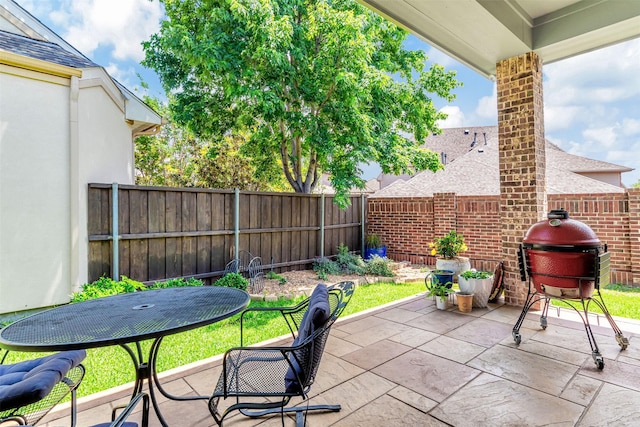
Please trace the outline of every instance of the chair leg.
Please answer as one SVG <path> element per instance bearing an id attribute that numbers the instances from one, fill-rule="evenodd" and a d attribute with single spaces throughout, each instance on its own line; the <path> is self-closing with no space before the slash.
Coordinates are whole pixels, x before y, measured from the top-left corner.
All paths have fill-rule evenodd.
<path id="1" fill-rule="evenodd" d="M 242 414 L 251 418 L 256 418 L 272 414 L 280 413 L 284 416 L 284 413 L 296 413 L 296 426 L 300 427 L 304 426 L 305 414 L 309 411 L 338 412 L 342 409 L 340 404 L 332 405 L 327 404 L 325 405 L 314 405 L 267 409 L 258 411 L 249 411 L 245 409 L 239 409 Z"/>

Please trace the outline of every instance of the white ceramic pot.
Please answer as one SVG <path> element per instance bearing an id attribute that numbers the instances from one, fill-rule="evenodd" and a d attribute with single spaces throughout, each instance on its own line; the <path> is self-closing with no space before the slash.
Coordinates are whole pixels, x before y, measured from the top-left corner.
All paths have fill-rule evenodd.
<path id="1" fill-rule="evenodd" d="M 437 258 L 436 261 L 436 269 L 443 270 L 450 270 L 454 272 L 454 278 L 458 278 L 458 275 L 463 272 L 471 269 L 469 258 L 465 257 L 456 257 L 451 259 Z"/>
<path id="2" fill-rule="evenodd" d="M 458 282 L 460 291 L 469 294 L 473 294 L 473 307 L 486 307 L 487 305 L 493 284 L 493 275 L 486 279 L 466 279 L 462 276 L 458 276 Z"/>
<path id="3" fill-rule="evenodd" d="M 436 305 L 437 309 L 444 310 L 448 309 L 447 308 L 447 297 L 438 297 L 438 295 L 435 299 L 436 301 Z"/>

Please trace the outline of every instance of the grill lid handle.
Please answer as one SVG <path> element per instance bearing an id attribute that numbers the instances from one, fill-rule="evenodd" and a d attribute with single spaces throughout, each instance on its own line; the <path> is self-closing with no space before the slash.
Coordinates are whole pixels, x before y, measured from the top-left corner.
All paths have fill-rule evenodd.
<path id="1" fill-rule="evenodd" d="M 552 210 L 547 214 L 547 218 L 551 220 L 552 219 L 567 219 L 569 218 L 569 214 L 566 210 L 562 209 L 555 209 L 557 210 Z"/>

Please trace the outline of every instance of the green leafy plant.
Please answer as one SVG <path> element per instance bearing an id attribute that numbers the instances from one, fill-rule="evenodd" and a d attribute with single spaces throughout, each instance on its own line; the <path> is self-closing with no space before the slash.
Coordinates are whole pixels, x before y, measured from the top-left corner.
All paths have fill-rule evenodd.
<path id="1" fill-rule="evenodd" d="M 327 280 L 329 274 L 336 274 L 340 273 L 340 269 L 339 265 L 335 262 L 325 257 L 315 259 L 313 266 L 313 270 L 318 274 L 318 278 L 322 280 Z"/>
<path id="2" fill-rule="evenodd" d="M 380 276 L 389 277 L 393 277 L 394 274 L 391 268 L 391 262 L 388 258 L 384 258 L 377 255 L 373 255 L 367 262 L 366 260 L 365 272 L 366 274 Z"/>
<path id="3" fill-rule="evenodd" d="M 359 255 L 350 252 L 347 246 L 341 243 L 338 247 L 338 252 L 336 261 L 338 264 L 342 272 L 349 274 L 357 274 L 361 275 L 365 273 L 365 263 Z"/>
<path id="4" fill-rule="evenodd" d="M 451 230 L 449 233 L 429 244 L 432 256 L 439 256 L 446 259 L 452 259 L 468 249 L 464 242 L 464 238 L 462 234 L 458 234 L 455 230 Z"/>
<path id="5" fill-rule="evenodd" d="M 432 285 L 428 288 L 427 297 L 436 296 L 434 297 L 444 298 L 448 296 L 449 294 L 455 291 L 451 288 L 452 284 L 451 282 L 448 282 L 444 284 L 440 284 L 440 283 Z"/>
<path id="6" fill-rule="evenodd" d="M 239 273 L 229 273 L 224 275 L 224 276 L 213 283 L 214 286 L 220 286 L 239 289 L 245 291 L 246 291 L 250 282 Z"/>
<path id="7" fill-rule="evenodd" d="M 134 292 L 148 289 L 145 285 L 140 282 L 131 279 L 125 276 L 122 276 L 122 280 L 116 281 L 108 277 L 104 276 L 99 279 L 91 283 L 85 284 L 82 287 L 82 291 L 80 292 L 73 293 L 71 297 L 71 302 L 74 303 L 118 294 Z"/>
<path id="8" fill-rule="evenodd" d="M 491 277 L 492 273 L 485 271 L 468 270 L 460 274 L 460 276 L 467 280 L 472 279 L 486 279 Z"/>
<path id="9" fill-rule="evenodd" d="M 169 288 L 182 287 L 203 286 L 204 284 L 202 280 L 191 278 L 185 280 L 184 278 L 176 278 L 172 279 L 169 279 L 165 281 L 160 281 L 153 284 L 147 286 L 147 289 L 158 289 Z"/>
<path id="10" fill-rule="evenodd" d="M 367 248 L 369 248 L 374 249 L 383 247 L 381 240 L 378 235 L 374 233 L 369 233 L 365 238 L 365 244 Z"/>
<path id="11" fill-rule="evenodd" d="M 281 285 L 285 284 L 287 281 L 287 279 L 283 276 L 276 273 L 272 271 L 269 271 L 265 276 L 266 279 L 274 280 L 278 280 L 278 283 Z"/>

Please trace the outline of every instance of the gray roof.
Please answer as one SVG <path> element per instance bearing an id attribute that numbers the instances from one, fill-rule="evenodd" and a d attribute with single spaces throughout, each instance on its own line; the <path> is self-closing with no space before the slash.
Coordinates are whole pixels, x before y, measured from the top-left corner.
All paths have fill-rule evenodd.
<path id="1" fill-rule="evenodd" d="M 497 126 L 482 126 L 478 127 L 454 128 L 442 129 L 442 133 L 427 137 L 423 146 L 439 154 L 443 164 L 447 164 L 477 147 L 485 143 L 486 140 L 497 138 L 498 134 L 498 130 Z"/>
<path id="2" fill-rule="evenodd" d="M 429 197 L 436 193 L 453 192 L 459 195 L 499 195 L 500 191 L 498 139 L 496 134 L 484 144 L 484 139 L 472 149 L 446 165 L 444 169 L 434 173 L 430 171 L 423 171 L 407 181 L 399 180 L 375 193 L 370 197 L 403 197 L 420 196 Z M 546 168 L 546 187 L 549 194 L 610 193 L 623 193 L 625 189 L 581 175 L 566 169 L 564 163 L 570 158 L 563 155 L 578 157 L 566 153 L 547 141 L 546 153 L 552 153 L 547 157 Z"/>
<path id="3" fill-rule="evenodd" d="M 450 163 L 459 157 L 485 144 L 484 142 L 498 138 L 498 126 L 480 126 L 478 127 L 454 128 L 443 129 L 441 134 L 428 136 L 423 146 L 439 154 L 442 160 L 442 153 L 446 153 L 446 164 Z M 547 159 L 551 159 L 554 166 L 578 173 L 607 172 L 628 172 L 634 169 L 623 166 L 568 153 L 556 145 L 547 140 L 546 145 Z"/>
<path id="4" fill-rule="evenodd" d="M 628 172 L 634 170 L 632 168 L 576 155 L 568 153 L 556 145 L 547 141 L 546 152 L 547 161 L 551 161 L 555 167 L 561 168 L 572 172 L 579 173 L 608 172 Z"/>
<path id="5" fill-rule="evenodd" d="M 100 66 L 83 56 L 75 54 L 66 50 L 54 43 L 34 39 L 24 36 L 4 31 L 0 31 L 0 49 L 12 53 L 69 67 L 76 68 L 85 68 L 98 67 Z"/>

